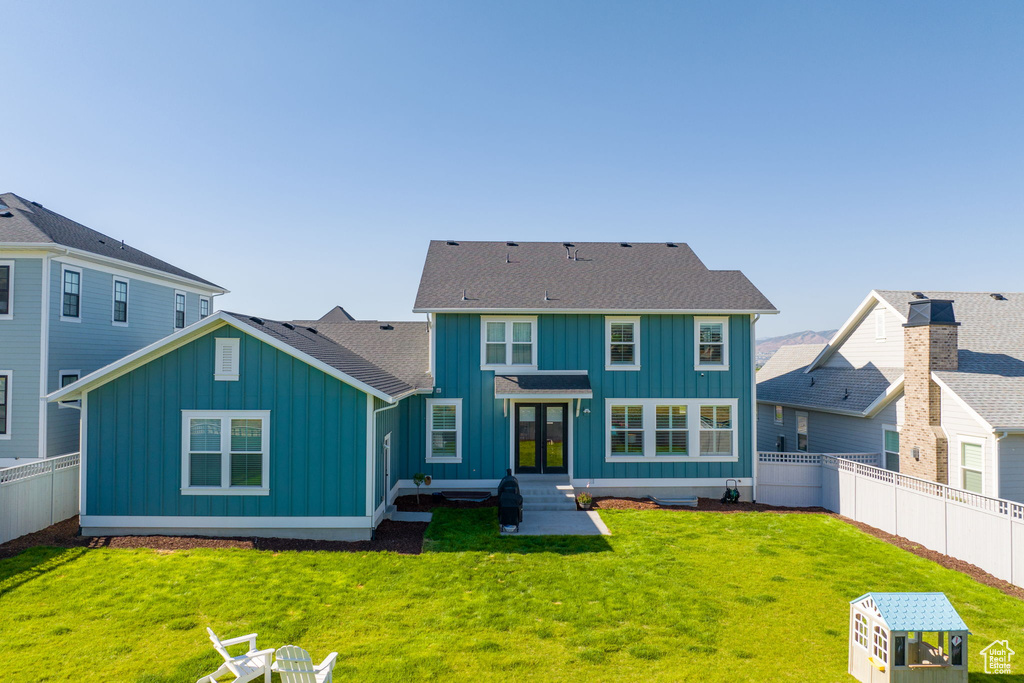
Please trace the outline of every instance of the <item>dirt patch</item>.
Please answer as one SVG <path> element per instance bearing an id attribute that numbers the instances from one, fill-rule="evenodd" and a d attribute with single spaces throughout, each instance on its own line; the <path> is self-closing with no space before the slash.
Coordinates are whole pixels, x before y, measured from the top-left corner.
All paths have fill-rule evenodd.
<path id="1" fill-rule="evenodd" d="M 490 507 L 497 507 L 499 499 L 495 496 L 490 496 L 487 500 L 480 502 L 457 500 L 449 500 L 438 494 L 429 493 L 420 493 L 418 504 L 416 495 L 399 496 L 394 502 L 398 511 L 409 512 L 429 512 L 435 508 L 474 509 Z"/>
<path id="2" fill-rule="evenodd" d="M 832 514 L 824 508 L 801 508 L 777 507 L 748 502 L 741 502 L 728 504 L 722 503 L 719 499 L 699 498 L 697 507 L 683 506 L 662 506 L 648 499 L 613 497 L 594 498 L 594 509 L 623 509 L 644 510 L 665 509 L 687 511 L 709 511 L 729 513 L 744 512 L 762 512 L 808 514 Z"/>
<path id="3" fill-rule="evenodd" d="M 265 550 L 274 552 L 291 550 L 304 551 L 313 550 L 343 552 L 389 551 L 401 554 L 420 554 L 427 523 L 383 521 L 377 528 L 373 540 L 348 542 L 274 538 L 222 538 L 191 536 L 141 536 L 85 537 L 79 536 L 78 516 L 41 530 L 0 545 L 0 559 L 15 555 L 26 549 L 37 546 L 99 548 L 104 547 L 125 549 L 146 548 L 164 552 L 202 548 L 232 548 Z"/>

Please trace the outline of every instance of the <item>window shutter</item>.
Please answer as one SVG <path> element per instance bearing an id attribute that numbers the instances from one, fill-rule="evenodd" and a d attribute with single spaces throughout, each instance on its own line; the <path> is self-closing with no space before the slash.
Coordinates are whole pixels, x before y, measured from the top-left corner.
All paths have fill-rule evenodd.
<path id="1" fill-rule="evenodd" d="M 214 379 L 221 381 L 237 381 L 239 377 L 239 367 L 240 339 L 234 338 L 215 338 L 215 360 Z"/>

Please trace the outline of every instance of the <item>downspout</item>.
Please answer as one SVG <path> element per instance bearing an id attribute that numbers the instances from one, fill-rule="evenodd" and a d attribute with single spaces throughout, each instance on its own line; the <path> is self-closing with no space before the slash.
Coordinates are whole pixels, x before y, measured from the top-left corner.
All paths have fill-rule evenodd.
<path id="1" fill-rule="evenodd" d="M 368 492 L 368 499 L 373 501 L 373 493 L 375 489 L 376 479 L 376 457 L 377 443 L 376 439 L 377 423 L 378 414 L 397 407 L 400 402 L 396 402 L 372 411 L 370 422 L 370 451 L 371 457 L 367 468 L 372 472 L 370 489 Z M 375 500 L 370 505 L 370 513 L 371 523 L 378 507 Z M 386 508 L 387 497 L 389 492 L 385 490 L 384 495 Z"/>
<path id="2" fill-rule="evenodd" d="M 1009 431 L 1003 430 L 1000 432 L 992 432 L 996 439 L 995 447 L 993 455 L 993 480 L 995 491 L 995 497 L 1001 498 L 1000 465 L 1001 455 L 1000 442 L 1009 435 Z"/>
<path id="3" fill-rule="evenodd" d="M 750 331 L 751 343 L 750 358 L 751 362 L 750 367 L 752 375 L 751 418 L 752 476 L 752 500 L 756 503 L 757 491 L 757 472 L 759 455 L 757 445 L 757 413 L 758 405 L 757 401 L 756 358 L 756 339 L 755 328 L 757 321 L 761 318 L 760 314 L 754 314 L 751 318 Z"/>

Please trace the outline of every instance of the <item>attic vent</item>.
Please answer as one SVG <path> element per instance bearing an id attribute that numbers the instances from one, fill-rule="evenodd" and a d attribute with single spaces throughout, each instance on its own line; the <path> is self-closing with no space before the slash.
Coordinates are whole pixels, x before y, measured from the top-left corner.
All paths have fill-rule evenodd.
<path id="1" fill-rule="evenodd" d="M 515 242 L 514 242 L 508 241 L 510 242 L 506 242 L 506 245 L 512 247 L 517 246 L 519 245 Z"/>
<path id="2" fill-rule="evenodd" d="M 240 338 L 215 338 L 215 345 L 216 356 L 215 360 L 214 377 L 215 381 L 237 381 L 239 377 L 239 356 Z"/>
<path id="3" fill-rule="evenodd" d="M 921 292 L 912 292 L 912 296 L 916 299 L 926 299 L 927 297 Z"/>
<path id="4" fill-rule="evenodd" d="M 995 300 L 999 301 L 1003 301 L 1007 300 L 1005 296 L 1000 293 L 993 293 L 989 295 Z"/>
<path id="5" fill-rule="evenodd" d="M 318 334 L 318 330 L 312 327 L 307 327 L 306 329 L 310 332 L 314 334 Z"/>
<path id="6" fill-rule="evenodd" d="M 667 247 L 674 248 L 678 248 L 678 245 L 670 242 L 666 244 Z"/>
<path id="7" fill-rule="evenodd" d="M 631 244 L 627 243 L 620 243 L 620 247 L 631 248 Z"/>
<path id="8" fill-rule="evenodd" d="M 286 328 L 290 330 L 294 330 L 296 328 L 291 324 L 286 322 L 282 325 Z"/>
<path id="9" fill-rule="evenodd" d="M 454 241 L 448 241 L 447 240 L 446 245 L 451 246 L 458 246 L 459 244 L 458 242 Z"/>
<path id="10" fill-rule="evenodd" d="M 256 317 L 251 317 L 248 319 L 259 325 L 263 326 L 265 322 L 263 319 Z"/>
<path id="11" fill-rule="evenodd" d="M 378 327 L 382 330 L 393 330 L 394 328 L 392 325 L 388 324 L 383 324 Z"/>

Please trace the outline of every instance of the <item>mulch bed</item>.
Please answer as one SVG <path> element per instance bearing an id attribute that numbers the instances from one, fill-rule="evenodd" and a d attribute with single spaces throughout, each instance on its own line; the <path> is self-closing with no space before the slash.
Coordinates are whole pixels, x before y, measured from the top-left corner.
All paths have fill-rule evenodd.
<path id="1" fill-rule="evenodd" d="M 429 512 L 435 508 L 474 509 L 492 507 L 498 507 L 498 497 L 492 496 L 482 502 L 477 502 L 457 500 L 449 500 L 439 495 L 433 495 L 433 493 L 420 493 L 418 505 L 416 495 L 398 496 L 394 502 L 398 511 L 411 512 Z"/>
<path id="2" fill-rule="evenodd" d="M 0 559 L 12 556 L 34 546 L 99 548 L 103 547 L 129 549 L 134 548 L 147 548 L 159 551 L 171 551 L 201 548 L 234 548 L 263 550 L 275 552 L 294 550 L 303 551 L 315 550 L 345 552 L 389 551 L 401 554 L 415 555 L 422 553 L 423 537 L 428 523 L 384 521 L 378 526 L 373 540 L 354 542 L 276 538 L 221 538 L 190 536 L 141 536 L 83 537 L 78 535 L 79 525 L 77 516 L 42 530 L 0 545 Z"/>
<path id="3" fill-rule="evenodd" d="M 593 509 L 642 510 L 667 509 L 673 510 L 710 511 L 727 513 L 748 512 L 760 512 L 810 514 L 832 514 L 826 509 L 818 507 L 803 508 L 777 507 L 747 502 L 741 502 L 730 504 L 721 503 L 719 499 L 705 498 L 698 498 L 698 504 L 696 508 L 688 506 L 661 506 L 648 499 L 617 497 L 599 497 L 594 499 Z"/>

